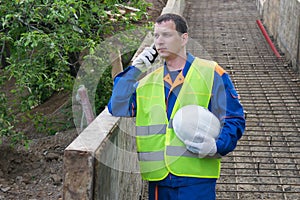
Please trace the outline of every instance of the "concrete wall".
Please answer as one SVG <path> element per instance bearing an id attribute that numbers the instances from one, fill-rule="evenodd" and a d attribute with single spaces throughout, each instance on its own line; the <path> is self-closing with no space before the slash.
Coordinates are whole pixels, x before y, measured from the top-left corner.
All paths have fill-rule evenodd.
<path id="1" fill-rule="evenodd" d="M 135 124 L 133 118 L 121 118 L 112 132 L 108 139 L 105 140 L 95 153 L 94 178 L 94 199 L 101 200 L 120 200 L 118 199 L 126 200 L 141 199 L 143 183 L 139 171 L 135 140 Z"/>
<path id="2" fill-rule="evenodd" d="M 99 200 L 138 199 L 142 191 L 142 181 L 139 172 L 135 143 L 135 127 L 134 118 L 124 118 L 114 117 L 109 114 L 107 108 L 66 148 L 64 154 L 64 179 L 63 198 L 67 200 L 75 199 L 82 200 L 88 200 L 95 199 Z"/>
<path id="3" fill-rule="evenodd" d="M 135 118 L 124 118 L 114 117 L 109 114 L 106 108 L 86 129 L 82 131 L 78 137 L 64 150 L 64 174 L 63 199 L 68 200 L 117 200 L 122 199 L 129 200 L 140 199 L 142 192 L 143 183 L 139 171 L 135 143 Z M 161 13 L 171 12 L 181 14 L 183 13 L 185 2 L 184 0 L 168 0 L 167 4 Z M 142 49 L 142 45 L 149 46 L 154 39 L 146 38 L 139 49 Z"/>
<path id="4" fill-rule="evenodd" d="M 94 191 L 94 178 L 95 170 L 94 172 L 95 156 L 96 152 L 101 146 L 106 139 L 110 136 L 111 132 L 115 129 L 116 125 L 120 119 L 110 115 L 106 109 L 70 144 L 65 150 L 64 153 L 64 172 L 63 199 L 68 200 L 89 200 L 93 199 Z"/>
<path id="5" fill-rule="evenodd" d="M 281 51 L 284 52 L 288 60 L 290 60 L 294 70 L 300 72 L 300 0 L 256 0 L 257 7 L 262 17 L 264 25 L 266 26 L 269 33 L 274 39 L 278 45 Z"/>

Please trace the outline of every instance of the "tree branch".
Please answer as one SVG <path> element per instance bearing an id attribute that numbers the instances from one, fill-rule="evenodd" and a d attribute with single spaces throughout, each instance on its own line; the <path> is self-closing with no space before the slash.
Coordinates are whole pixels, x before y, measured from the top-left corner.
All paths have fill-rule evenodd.
<path id="1" fill-rule="evenodd" d="M 3 40 L 3 44 L 1 49 L 0 56 L 1 67 L 0 68 L 4 68 L 6 66 L 3 66 L 4 62 L 2 62 L 4 52 L 5 48 L 5 40 Z"/>
<path id="2" fill-rule="evenodd" d="M 27 26 L 28 27 L 29 27 L 41 33 L 45 33 L 43 31 L 37 28 L 32 25 L 29 24 L 22 20 L 23 19 L 18 18 L 18 21 Z"/>

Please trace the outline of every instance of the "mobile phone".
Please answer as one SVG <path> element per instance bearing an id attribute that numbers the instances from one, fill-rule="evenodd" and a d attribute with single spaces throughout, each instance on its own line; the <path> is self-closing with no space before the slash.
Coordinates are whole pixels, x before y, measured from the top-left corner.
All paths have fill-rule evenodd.
<path id="1" fill-rule="evenodd" d="M 148 57 L 148 61 L 149 59 L 150 63 L 154 63 L 155 60 L 158 55 L 158 53 L 154 44 L 152 44 L 151 47 L 152 48 L 155 50 L 155 54 L 151 54 L 153 55 L 153 59 L 151 61 Z"/>

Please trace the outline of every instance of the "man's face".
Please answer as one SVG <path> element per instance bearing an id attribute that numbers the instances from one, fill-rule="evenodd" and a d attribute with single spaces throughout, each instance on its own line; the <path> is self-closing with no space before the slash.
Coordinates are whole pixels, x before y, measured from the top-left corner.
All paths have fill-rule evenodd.
<path id="1" fill-rule="evenodd" d="M 156 23 L 154 29 L 154 42 L 157 50 L 160 56 L 165 59 L 171 59 L 180 55 L 181 50 L 182 51 L 183 47 L 186 43 L 185 37 L 187 37 L 187 34 L 183 34 L 181 35 L 176 31 L 176 27 L 174 22 L 172 21 L 164 21 L 166 22 Z"/>

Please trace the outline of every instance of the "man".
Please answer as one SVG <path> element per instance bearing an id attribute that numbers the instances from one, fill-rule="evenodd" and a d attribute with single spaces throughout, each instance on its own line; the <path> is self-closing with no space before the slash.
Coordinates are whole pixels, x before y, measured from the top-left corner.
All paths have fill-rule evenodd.
<path id="1" fill-rule="evenodd" d="M 228 75 L 217 63 L 197 58 L 186 52 L 186 46 L 188 39 L 188 27 L 185 19 L 178 15 L 169 13 L 160 16 L 156 21 L 154 29 L 154 42 L 157 52 L 164 61 L 164 66 L 152 72 L 139 81 L 137 80 L 141 73 L 148 69 L 155 58 L 155 49 L 148 47 L 133 61 L 132 65 L 116 76 L 113 91 L 108 107 L 111 114 L 117 116 L 136 117 L 137 134 L 136 138 L 139 161 L 142 178 L 149 181 L 149 199 L 190 199 L 198 199 L 212 200 L 216 198 L 215 188 L 217 179 L 220 175 L 220 157 L 225 155 L 234 150 L 245 129 L 245 121 L 243 108 L 238 99 L 238 95 Z M 189 104 L 200 106 L 212 112 L 221 122 L 221 129 L 218 137 L 214 139 L 195 133 L 197 140 L 193 141 L 182 141 L 176 136 L 172 122 L 177 111 Z M 182 122 L 183 129 L 189 132 L 194 130 Z"/>

